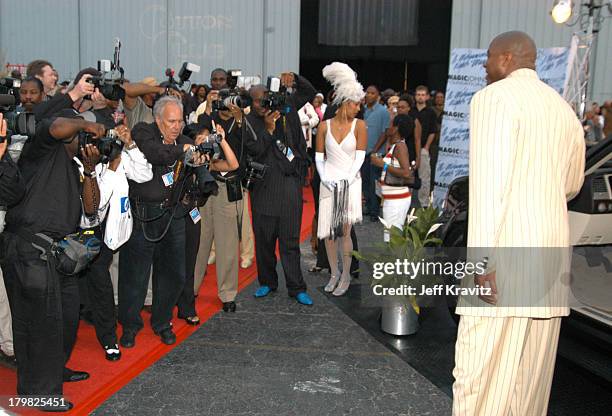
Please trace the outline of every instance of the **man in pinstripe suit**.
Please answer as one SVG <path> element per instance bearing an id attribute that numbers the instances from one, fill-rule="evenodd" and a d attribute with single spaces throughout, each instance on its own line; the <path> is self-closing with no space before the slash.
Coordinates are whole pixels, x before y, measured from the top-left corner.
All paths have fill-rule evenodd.
<path id="1" fill-rule="evenodd" d="M 491 294 L 473 298 L 461 297 L 456 313 L 461 315 L 456 346 L 453 415 L 546 415 L 555 361 L 561 317 L 570 314 L 567 305 L 568 287 L 559 278 L 568 274 L 569 228 L 566 203 L 580 191 L 584 177 L 585 144 L 580 123 L 568 104 L 555 91 L 540 80 L 535 70 L 536 48 L 532 39 L 523 32 L 506 32 L 491 41 L 485 66 L 488 86 L 474 96 L 470 105 L 469 198 L 468 250 L 470 254 L 483 250 L 488 258 L 487 272 L 472 279 L 464 279 L 463 284 L 491 288 Z M 517 253 L 528 253 L 528 259 L 518 257 Z"/>
<path id="2" fill-rule="evenodd" d="M 297 112 L 305 103 L 312 101 L 316 91 L 307 79 L 292 73 L 283 73 L 281 77 L 281 84 L 289 88 L 293 88 L 293 93 L 286 99 L 290 111 L 272 111 L 261 104 L 267 92 L 264 86 L 258 86 L 251 89 L 251 96 L 253 100 L 252 111 L 247 117 L 257 137 L 256 145 L 249 151 L 254 160 L 268 166 L 264 178 L 260 181 L 254 183 L 251 195 L 251 201 L 256 249 L 256 261 L 260 286 L 254 296 L 263 298 L 278 288 L 275 248 L 278 240 L 281 261 L 289 295 L 295 298 L 300 304 L 312 305 L 312 300 L 307 292 L 301 269 L 301 260 L 299 242 L 302 214 L 302 192 L 308 164 L 306 144 Z"/>

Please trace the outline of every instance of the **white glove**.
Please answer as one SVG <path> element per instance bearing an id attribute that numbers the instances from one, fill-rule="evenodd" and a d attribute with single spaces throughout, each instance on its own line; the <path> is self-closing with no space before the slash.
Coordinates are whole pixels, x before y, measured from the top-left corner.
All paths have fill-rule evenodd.
<path id="1" fill-rule="evenodd" d="M 353 162 L 349 171 L 349 175 L 347 179 L 350 185 L 356 180 L 366 156 L 366 152 L 362 150 L 357 150 L 355 154 L 355 158 Z"/>

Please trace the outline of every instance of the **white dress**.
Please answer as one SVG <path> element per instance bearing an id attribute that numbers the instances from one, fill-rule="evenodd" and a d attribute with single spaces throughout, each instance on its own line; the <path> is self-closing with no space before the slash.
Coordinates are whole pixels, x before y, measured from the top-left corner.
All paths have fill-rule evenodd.
<path id="1" fill-rule="evenodd" d="M 362 218 L 362 204 L 361 195 L 362 189 L 360 172 L 358 172 L 355 178 L 348 178 L 352 166 L 355 159 L 357 142 L 354 131 L 357 119 L 354 119 L 349 132 L 339 144 L 331 133 L 330 119 L 326 121 L 327 125 L 327 130 L 325 140 L 325 151 L 326 155 L 325 166 L 325 176 L 330 180 L 338 181 L 346 178 L 349 182 L 347 223 L 352 224 L 361 222 Z M 334 198 L 334 194 L 325 186 L 321 183 L 319 201 L 318 226 L 317 235 L 320 240 L 329 237 L 333 214 Z"/>

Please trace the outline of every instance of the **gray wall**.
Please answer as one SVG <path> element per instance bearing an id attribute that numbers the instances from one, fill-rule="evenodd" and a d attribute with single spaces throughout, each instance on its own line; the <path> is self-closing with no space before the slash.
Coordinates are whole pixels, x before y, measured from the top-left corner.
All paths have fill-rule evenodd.
<path id="1" fill-rule="evenodd" d="M 0 50 L 7 62 L 25 64 L 34 59 L 46 59 L 53 63 L 60 75 L 60 81 L 74 76 L 80 68 L 96 65 L 98 59 L 112 59 L 114 37 L 120 37 L 122 44 L 121 63 L 129 80 L 139 80 L 146 76 L 154 76 L 162 82 L 166 66 L 178 70 L 183 61 L 190 61 L 201 66 L 201 72 L 192 76 L 193 82 L 208 82 L 210 71 L 216 67 L 243 69 L 243 75 L 259 75 L 263 78 L 287 70 L 298 72 L 299 68 L 299 44 L 300 0 L 60 0 L 0 0 Z"/>
<path id="2" fill-rule="evenodd" d="M 580 30 L 579 24 L 573 27 L 555 24 L 549 15 L 553 0 L 454 0 L 453 4 L 451 38 L 451 48 L 481 48 L 486 49 L 493 38 L 500 33 L 511 30 L 522 30 L 532 36 L 538 47 L 546 47 L 569 46 L 573 32 Z M 600 102 L 612 99 L 612 78 L 609 73 L 612 66 L 612 19 L 608 19 L 602 22 L 596 45 L 592 52 L 594 54 L 592 76 L 589 94 L 589 100 Z M 574 7 L 576 13 L 579 7 Z M 574 21 L 574 15 L 570 20 Z"/>

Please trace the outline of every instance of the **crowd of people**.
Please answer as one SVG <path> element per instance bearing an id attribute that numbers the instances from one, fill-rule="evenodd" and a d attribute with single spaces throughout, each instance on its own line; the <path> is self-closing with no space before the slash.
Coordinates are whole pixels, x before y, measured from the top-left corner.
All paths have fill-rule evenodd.
<path id="1" fill-rule="evenodd" d="M 289 107 L 271 108 L 267 87 L 254 84 L 247 92 L 251 103 L 245 108 L 220 98 L 220 91 L 228 88 L 228 73 L 219 67 L 211 72 L 210 85 L 194 84 L 188 91 L 148 76 L 140 82 L 123 82 L 121 99 L 105 97 L 90 79 L 101 75 L 95 68 L 83 68 L 71 82 L 58 84 L 58 74 L 49 61 L 36 60 L 28 64 L 26 74 L 12 73 L 21 80 L 18 106 L 4 119 L 26 111 L 36 118 L 36 130 L 27 136 L 6 130 L 6 120 L 1 121 L 0 135 L 9 137 L 0 147 L 3 167 L 10 168 L 18 189 L 3 188 L 2 205 L 7 206 L 2 243 L 0 299 L 0 337 L 3 363 L 17 368 L 19 395 L 62 395 L 62 383 L 88 379 L 88 372 L 65 368 L 75 342 L 80 318 L 95 326 L 97 338 L 108 361 L 120 360 L 122 348 L 133 348 L 144 324 L 140 311 L 149 310 L 152 329 L 166 345 L 177 342 L 172 328 L 173 308 L 178 306 L 178 317 L 191 325 L 200 324 L 195 300 L 209 265 L 216 262 L 218 297 L 227 313 L 235 312 L 239 267 L 248 268 L 256 260 L 259 284 L 255 297 L 263 297 L 278 289 L 276 246 L 278 242 L 288 293 L 301 305 L 312 305 L 301 270 L 299 241 L 304 185 L 314 188 L 316 211 L 313 239 L 318 259 L 314 272 L 329 268 L 330 280 L 324 289 L 337 297 L 345 294 L 359 266 L 351 251 L 358 247 L 353 226 L 365 216 L 377 221 L 383 200 L 383 218 L 401 226 L 410 206 L 428 203 L 444 97 L 439 91 L 431 106 L 428 88 L 419 86 L 414 97 L 370 85 L 365 91 L 348 65 L 333 62 L 322 72 L 333 88 L 326 96 L 316 91 L 306 78 L 290 72 L 279 77 Z M 266 170 L 257 180 L 251 181 L 255 164 Z M 79 249 L 70 256 L 63 250 L 75 241 Z M 421 176 L 420 200 L 411 197 L 417 193 L 415 178 Z M 117 333 L 117 322 L 123 327 L 120 338 Z"/>
<path id="2" fill-rule="evenodd" d="M 200 324 L 195 301 L 209 265 L 216 262 L 217 294 L 225 313 L 235 312 L 239 267 L 248 268 L 256 259 L 259 286 L 253 296 L 261 299 L 279 288 L 276 249 L 278 245 L 288 293 L 301 305 L 313 305 L 302 274 L 299 243 L 304 186 L 311 186 L 315 199 L 312 246 L 318 260 L 311 272 L 329 271 L 330 278 L 324 289 L 335 297 L 345 295 L 360 266 L 351 253 L 359 247 L 353 225 L 366 218 L 402 227 L 411 208 L 430 205 L 444 105 L 444 93 L 419 85 L 412 95 L 370 85 L 364 89 L 351 67 L 337 61 L 323 68 L 323 77 L 333 86 L 327 95 L 316 91 L 307 79 L 290 71 L 279 76 L 286 104 L 275 107 L 266 86 L 254 85 L 247 91 L 249 106 L 222 98 L 220 91 L 228 89 L 228 73 L 219 67 L 211 72 L 210 86 L 193 84 L 188 92 L 149 76 L 138 82 L 123 82 L 121 99 L 107 99 L 90 80 L 101 75 L 95 68 L 85 68 L 69 83 L 58 84 L 58 75 L 49 61 L 37 60 L 30 63 L 19 89 L 20 104 L 15 111 L 32 113 L 36 121 L 35 133 L 23 136 L 7 130 L 5 117 L 0 115 L 0 137 L 10 138 L 0 143 L 1 201 L 7 208 L 1 241 L 0 318 L 0 345 L 4 362 L 16 368 L 19 395 L 62 396 L 64 383 L 88 379 L 89 373 L 67 368 L 80 318 L 92 323 L 107 361 L 121 360 L 121 348 L 133 348 L 144 323 L 140 311 L 149 309 L 152 329 L 165 345 L 177 342 L 172 327 L 173 309 L 178 306 L 178 318 L 193 326 Z M 610 131 L 610 102 L 599 108 L 595 103 L 582 122 L 587 140 L 597 142 Z M 68 410 L 72 405 L 68 402 L 45 410 Z M 123 327 L 120 338 L 117 333 L 117 322 Z"/>

